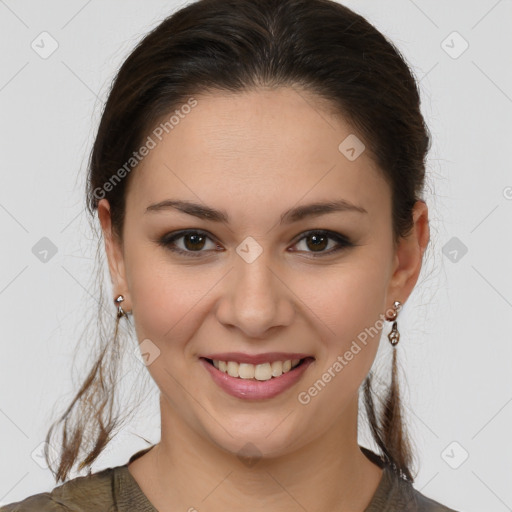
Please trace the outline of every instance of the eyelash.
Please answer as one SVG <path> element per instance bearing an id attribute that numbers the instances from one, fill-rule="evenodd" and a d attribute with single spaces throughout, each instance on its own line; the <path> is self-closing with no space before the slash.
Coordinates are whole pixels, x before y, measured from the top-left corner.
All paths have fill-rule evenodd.
<path id="1" fill-rule="evenodd" d="M 207 252 L 202 250 L 196 251 L 186 251 L 176 247 L 174 244 L 175 241 L 186 236 L 186 235 L 193 234 L 204 236 L 208 238 L 215 243 L 208 233 L 200 230 L 185 230 L 180 232 L 166 234 L 158 241 L 159 245 L 173 252 L 189 257 L 201 257 L 203 252 Z M 351 247 L 355 245 L 346 237 L 338 233 L 327 230 L 310 230 L 303 233 L 302 237 L 297 240 L 294 245 L 295 245 L 309 236 L 315 234 L 328 237 L 330 239 L 335 241 L 339 246 L 328 251 L 316 253 L 312 251 L 305 251 L 307 252 L 311 252 L 314 258 L 329 255 L 338 252 L 343 249 Z"/>

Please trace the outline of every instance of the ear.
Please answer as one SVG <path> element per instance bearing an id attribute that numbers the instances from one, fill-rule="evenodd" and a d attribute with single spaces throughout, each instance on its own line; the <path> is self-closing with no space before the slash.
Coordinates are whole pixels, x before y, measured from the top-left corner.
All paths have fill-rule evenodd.
<path id="1" fill-rule="evenodd" d="M 387 308 L 390 308 L 395 300 L 399 300 L 403 305 L 411 293 L 416 283 L 419 276 L 422 264 L 422 258 L 430 239 L 430 233 L 428 217 L 428 208 L 424 201 L 420 200 L 415 203 L 413 210 L 413 228 L 408 236 L 400 240 L 395 255 L 395 265 L 388 289 L 386 304 Z"/>
<path id="2" fill-rule="evenodd" d="M 123 251 L 121 242 L 116 234 L 112 229 L 110 206 L 107 199 L 101 199 L 98 203 L 98 215 L 102 230 L 108 262 L 111 280 L 113 287 L 114 295 L 113 299 L 121 294 L 125 297 L 122 306 L 125 311 L 130 309 L 129 305 L 128 288 L 126 278 Z"/>

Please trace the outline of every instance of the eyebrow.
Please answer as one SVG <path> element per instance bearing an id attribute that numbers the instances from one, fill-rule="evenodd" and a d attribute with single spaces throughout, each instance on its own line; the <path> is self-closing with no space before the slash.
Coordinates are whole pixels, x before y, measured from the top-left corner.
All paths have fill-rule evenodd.
<path id="1" fill-rule="evenodd" d="M 281 215 L 280 223 L 293 223 L 308 217 L 313 217 L 336 212 L 356 212 L 364 214 L 368 213 L 366 209 L 360 206 L 355 205 L 343 199 L 324 202 L 318 202 L 306 205 L 299 206 L 288 210 Z M 201 219 L 217 222 L 229 223 L 229 215 L 223 210 L 219 210 L 189 201 L 177 200 L 164 200 L 147 207 L 145 213 L 165 211 L 165 210 L 174 209 Z"/>

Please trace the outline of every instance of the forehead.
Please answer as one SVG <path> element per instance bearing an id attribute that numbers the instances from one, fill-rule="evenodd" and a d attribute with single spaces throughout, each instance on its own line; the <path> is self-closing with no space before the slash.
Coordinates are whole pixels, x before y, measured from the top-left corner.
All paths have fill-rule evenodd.
<path id="1" fill-rule="evenodd" d="M 375 165 L 368 151 L 364 150 L 355 160 L 350 160 L 340 149 L 340 144 L 357 136 L 352 128 L 341 116 L 330 113 L 325 102 L 311 93 L 291 87 L 284 87 L 277 89 L 259 89 L 237 93 L 218 92 L 194 96 L 197 105 L 175 117 L 171 128 L 159 131 L 159 137 L 150 134 L 156 144 L 133 171 L 126 204 L 141 211 L 151 203 L 171 198 L 203 201 L 209 205 L 231 211 L 236 216 L 261 213 L 262 209 L 282 210 L 299 202 L 343 198 L 367 208 L 389 208 L 389 190 L 380 170 Z M 160 121 L 168 121 L 172 112 Z"/>

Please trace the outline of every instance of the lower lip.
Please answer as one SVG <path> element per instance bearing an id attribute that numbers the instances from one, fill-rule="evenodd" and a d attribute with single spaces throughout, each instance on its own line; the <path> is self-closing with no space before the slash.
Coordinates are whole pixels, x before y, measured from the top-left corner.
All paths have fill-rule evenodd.
<path id="1" fill-rule="evenodd" d="M 213 378 L 217 385 L 227 393 L 238 398 L 257 400 L 273 398 L 291 387 L 299 380 L 306 370 L 314 360 L 313 358 L 307 358 L 300 364 L 296 367 L 278 377 L 274 377 L 266 381 L 261 381 L 249 379 L 235 378 L 217 369 L 204 358 L 200 358 L 200 361 Z"/>

